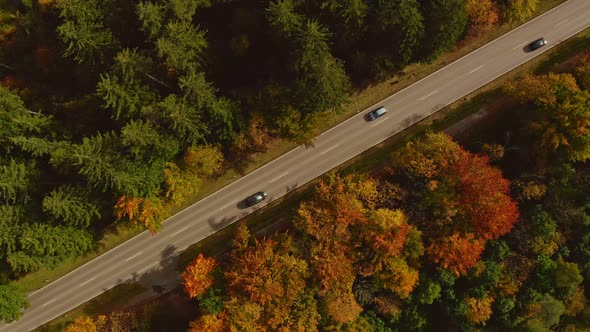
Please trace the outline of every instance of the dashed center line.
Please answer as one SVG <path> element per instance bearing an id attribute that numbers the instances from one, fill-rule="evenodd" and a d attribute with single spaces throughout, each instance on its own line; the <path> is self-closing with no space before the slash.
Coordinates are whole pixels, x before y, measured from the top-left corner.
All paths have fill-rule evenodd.
<path id="1" fill-rule="evenodd" d="M 421 101 L 433 95 L 439 91 L 440 90 L 436 90 L 427 95 L 419 99 Z"/>
<path id="2" fill-rule="evenodd" d="M 482 65 L 474 69 L 467 73 L 470 74 L 471 74 L 485 66 L 486 65 Z"/>
<path id="3" fill-rule="evenodd" d="M 44 307 L 51 303 L 55 302 L 57 300 L 55 298 L 51 300 L 42 305 L 42 307 Z"/>
<path id="4" fill-rule="evenodd" d="M 523 46 L 529 42 L 524 42 L 514 47 L 513 50 L 517 49 Z"/>
<path id="5" fill-rule="evenodd" d="M 553 26 L 556 27 L 557 27 L 562 24 L 568 21 L 570 19 L 566 19 L 560 22 Z"/>
<path id="6" fill-rule="evenodd" d="M 80 286 L 83 286 L 87 284 L 96 279 L 96 277 L 94 277 L 88 280 L 83 283 L 80 284 Z"/>
<path id="7" fill-rule="evenodd" d="M 323 155 L 328 152 L 336 148 L 337 147 L 339 146 L 337 145 L 335 145 L 321 152 L 320 155 Z"/>
<path id="8" fill-rule="evenodd" d="M 386 117 L 384 118 L 380 121 L 370 126 L 370 127 L 374 127 L 382 123 L 390 117 Z"/>
<path id="9" fill-rule="evenodd" d="M 270 182 L 271 183 L 283 177 L 289 173 L 287 172 L 284 173 L 272 179 Z"/>
<path id="10" fill-rule="evenodd" d="M 187 226 L 183 228 L 170 235 L 168 238 L 171 238 L 183 232 L 189 228 L 189 226 Z"/>
<path id="11" fill-rule="evenodd" d="M 126 261 L 129 261 L 133 259 L 142 254 L 142 252 L 140 252 L 126 259 Z"/>

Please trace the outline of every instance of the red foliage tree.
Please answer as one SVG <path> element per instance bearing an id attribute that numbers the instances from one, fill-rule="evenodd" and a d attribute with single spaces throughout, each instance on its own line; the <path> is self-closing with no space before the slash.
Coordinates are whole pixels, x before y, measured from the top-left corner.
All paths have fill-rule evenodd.
<path id="1" fill-rule="evenodd" d="M 503 178 L 500 170 L 489 166 L 489 157 L 470 154 L 466 153 L 464 157 L 456 161 L 453 166 L 453 171 L 460 178 L 456 189 L 460 195 L 459 206 L 470 215 L 475 234 L 484 240 L 495 239 L 510 232 L 519 217 L 517 205 L 510 196 L 510 184 L 508 180 Z"/>
<path id="2" fill-rule="evenodd" d="M 394 161 L 402 174 L 406 175 L 410 188 L 423 187 L 417 209 L 420 213 L 417 223 L 424 236 L 425 243 L 430 243 L 428 249 L 429 257 L 441 266 L 450 269 L 458 274 L 463 274 L 476 263 L 484 248 L 486 240 L 495 239 L 510 232 L 519 217 L 517 205 L 511 197 L 509 181 L 503 178 L 500 170 L 491 166 L 488 157 L 473 154 L 463 149 L 449 137 L 441 133 L 430 133 L 423 139 L 410 143 L 395 155 Z"/>

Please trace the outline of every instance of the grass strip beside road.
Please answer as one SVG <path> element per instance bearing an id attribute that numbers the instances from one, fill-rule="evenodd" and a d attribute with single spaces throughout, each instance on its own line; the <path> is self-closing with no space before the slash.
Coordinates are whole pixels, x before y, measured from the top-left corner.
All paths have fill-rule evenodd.
<path id="1" fill-rule="evenodd" d="M 103 314 L 107 314 L 112 311 L 126 304 L 130 299 L 146 290 L 142 286 L 136 283 L 123 283 L 103 293 L 90 301 L 85 303 L 63 315 L 40 327 L 34 330 L 40 332 L 61 332 L 76 319 L 82 316 L 87 316 L 92 317 Z"/>
<path id="2" fill-rule="evenodd" d="M 396 92 L 401 90 L 476 49 L 517 27 L 520 24 L 504 24 L 475 39 L 469 40 L 467 44 L 443 55 L 433 62 L 428 64 L 415 64 L 407 66 L 404 70 L 385 81 L 374 84 L 352 93 L 349 99 L 349 103 L 339 112 L 334 112 L 332 116 L 324 117 L 325 122 L 318 123 L 314 130 L 318 134 L 344 121 Z M 40 288 L 128 240 L 144 230 L 140 227 L 132 227 L 121 225 L 114 225 L 105 232 L 96 249 L 84 256 L 66 260 L 50 270 L 45 269 L 29 274 L 13 283 L 17 286 L 29 292 Z M 297 146 L 293 141 L 278 140 L 264 152 L 252 155 L 248 163 L 237 168 L 228 168 L 216 179 L 204 183 L 199 192 L 184 204 L 175 208 L 172 212 L 177 212 L 189 206 L 229 184 L 248 173 L 277 158 Z M 550 0 L 542 3 L 535 17 L 566 1 L 564 0 Z M 414 133 L 416 129 L 405 131 L 395 136 L 402 136 Z M 230 226 L 218 232 L 230 232 L 234 228 Z M 222 236 L 214 234 L 209 238 L 214 239 Z M 258 228 L 253 227 L 253 233 Z M 214 240 L 203 240 L 209 242 Z"/>

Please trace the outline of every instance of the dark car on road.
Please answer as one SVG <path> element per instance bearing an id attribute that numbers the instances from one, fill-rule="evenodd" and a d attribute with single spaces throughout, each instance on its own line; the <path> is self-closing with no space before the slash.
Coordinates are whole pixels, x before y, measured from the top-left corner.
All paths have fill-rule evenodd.
<path id="1" fill-rule="evenodd" d="M 383 115 L 387 112 L 387 109 L 384 107 L 380 107 L 376 109 L 369 112 L 366 117 L 368 121 L 372 121 L 378 118 Z"/>
<path id="2" fill-rule="evenodd" d="M 245 199 L 245 202 L 247 206 L 252 206 L 257 204 L 264 200 L 266 198 L 267 194 L 266 192 L 260 191 L 250 196 Z"/>
<path id="3" fill-rule="evenodd" d="M 547 44 L 547 42 L 543 37 L 538 39 L 537 39 L 532 42 L 528 45 L 529 50 L 532 51 L 533 51 L 542 47 Z"/>

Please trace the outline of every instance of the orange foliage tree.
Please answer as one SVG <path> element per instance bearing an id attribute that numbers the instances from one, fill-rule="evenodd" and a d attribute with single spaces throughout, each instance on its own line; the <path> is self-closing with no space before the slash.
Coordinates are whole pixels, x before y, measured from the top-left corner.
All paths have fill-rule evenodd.
<path id="1" fill-rule="evenodd" d="M 411 227 L 406 221 L 406 217 L 401 210 L 378 209 L 373 211 L 369 218 L 369 224 L 364 233 L 366 237 L 366 241 L 376 254 L 375 263 L 377 266 L 383 261 L 400 255 L 406 243 Z"/>
<path id="2" fill-rule="evenodd" d="M 266 125 L 263 118 L 255 113 L 249 121 L 247 126 L 244 131 L 235 138 L 234 143 L 234 149 L 241 152 L 252 151 L 264 151 L 272 138 Z"/>
<path id="3" fill-rule="evenodd" d="M 320 182 L 312 199 L 301 204 L 294 224 L 299 230 L 308 235 L 309 257 L 314 273 L 314 283 L 319 286 L 318 293 L 329 316 L 337 326 L 355 320 L 360 312 L 354 308 L 360 308 L 352 292 L 352 287 L 357 276 L 374 276 L 382 288 L 393 292 L 403 298 L 407 298 L 418 283 L 418 271 L 408 265 L 402 254 L 412 228 L 407 222 L 405 214 L 400 210 L 376 209 L 378 196 L 377 181 L 366 176 L 349 176 L 344 177 L 332 176 L 326 181 Z M 352 303 L 344 306 L 344 300 Z"/>
<path id="4" fill-rule="evenodd" d="M 310 275 L 307 263 L 295 254 L 296 248 L 292 238 L 289 234 L 282 234 L 276 239 L 255 240 L 251 247 L 248 243 L 247 234 L 242 230 L 234 243 L 234 250 L 240 251 L 239 255 L 232 255 L 232 262 L 224 273 L 227 284 L 227 290 L 231 300 L 226 303 L 228 327 L 240 330 L 246 330 L 254 326 L 267 326 L 273 329 L 288 329 L 301 323 L 295 307 L 305 294 L 308 279 Z"/>
<path id="5" fill-rule="evenodd" d="M 312 254 L 314 258 L 312 263 L 314 270 L 314 276 L 316 279 L 316 283 L 319 287 L 318 295 L 324 296 L 330 293 L 347 293 L 351 288 L 355 278 L 355 274 L 353 268 L 353 261 L 346 255 L 347 247 L 342 245 L 331 248 L 335 250 L 326 250 L 319 247 L 312 248 Z"/>
<path id="6" fill-rule="evenodd" d="M 473 233 L 462 235 L 455 233 L 450 236 L 442 237 L 428 246 L 426 250 L 429 256 L 434 262 L 439 264 L 443 268 L 447 268 L 457 275 L 465 275 L 469 269 L 475 265 L 483 252 L 485 248 L 485 241 L 474 237 Z"/>
<path id="7" fill-rule="evenodd" d="M 218 264 L 214 257 L 206 257 L 200 253 L 186 268 L 182 275 L 185 291 L 191 299 L 197 297 L 203 294 L 213 285 L 214 281 L 213 273 Z"/>
<path id="8" fill-rule="evenodd" d="M 467 16 L 471 25 L 469 34 L 476 35 L 489 30 L 498 22 L 499 16 L 499 12 L 495 3 L 491 0 L 466 0 L 466 10 Z"/>
<path id="9" fill-rule="evenodd" d="M 346 299 L 359 306 L 352 293 L 352 288 L 357 272 L 354 264 L 357 259 L 355 246 L 360 246 L 363 238 L 362 229 L 368 224 L 367 207 L 375 204 L 376 195 L 376 183 L 369 179 L 362 179 L 351 176 L 343 177 L 333 176 L 326 181 L 322 181 L 317 187 L 312 199 L 301 204 L 294 222 L 295 226 L 310 237 L 306 243 L 309 247 L 309 259 L 314 272 L 314 283 L 319 286 L 318 292 L 324 307 L 330 310 L 329 315 L 336 324 L 342 324 L 355 319 L 360 311 L 342 306 L 339 301 Z"/>
<path id="10" fill-rule="evenodd" d="M 167 211 L 162 200 L 155 198 L 145 198 L 139 197 L 121 196 L 116 204 L 115 209 L 118 220 L 126 219 L 132 222 L 142 224 L 154 235 L 161 227 L 161 223 L 165 218 Z"/>

